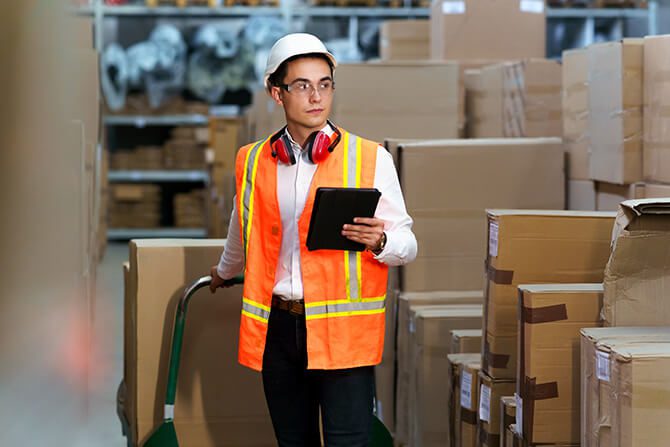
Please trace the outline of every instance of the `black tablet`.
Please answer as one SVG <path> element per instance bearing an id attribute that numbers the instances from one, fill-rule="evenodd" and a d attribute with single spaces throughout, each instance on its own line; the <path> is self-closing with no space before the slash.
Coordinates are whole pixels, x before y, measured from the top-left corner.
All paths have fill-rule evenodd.
<path id="1" fill-rule="evenodd" d="M 316 192 L 307 239 L 307 250 L 329 249 L 336 250 L 361 251 L 365 250 L 365 245 L 348 239 L 341 234 L 344 224 L 353 224 L 354 217 L 373 217 L 381 194 L 376 188 L 345 188 L 319 187 Z"/>

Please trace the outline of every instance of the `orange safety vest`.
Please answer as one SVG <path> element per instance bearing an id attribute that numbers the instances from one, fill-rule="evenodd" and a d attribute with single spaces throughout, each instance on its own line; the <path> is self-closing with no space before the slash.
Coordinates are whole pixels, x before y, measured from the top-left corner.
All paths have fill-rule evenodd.
<path id="1" fill-rule="evenodd" d="M 381 360 L 384 340 L 385 307 L 388 267 L 374 259 L 373 253 L 330 250 L 308 251 L 306 247 L 307 234 L 317 187 L 373 187 L 378 145 L 342 130 L 342 139 L 327 159 L 319 164 L 314 175 L 303 211 L 298 223 L 307 333 L 308 369 L 341 369 L 378 364 Z M 236 162 L 237 200 L 242 241 L 246 262 L 239 344 L 239 363 L 256 370 L 261 371 L 272 296 L 282 237 L 281 217 L 277 197 L 277 158 L 272 157 L 269 138 L 239 149 Z"/>

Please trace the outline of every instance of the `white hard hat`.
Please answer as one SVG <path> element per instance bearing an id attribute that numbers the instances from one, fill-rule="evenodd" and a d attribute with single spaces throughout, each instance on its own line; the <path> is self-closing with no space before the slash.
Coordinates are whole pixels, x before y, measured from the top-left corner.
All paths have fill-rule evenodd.
<path id="1" fill-rule="evenodd" d="M 337 62 L 335 58 L 326 48 L 319 38 L 311 34 L 305 33 L 293 33 L 285 36 L 278 40 L 272 47 L 268 56 L 264 79 L 264 84 L 266 89 L 270 89 L 269 78 L 279 67 L 283 62 L 292 57 L 300 55 L 318 53 L 325 55 L 332 62 L 333 68 L 337 66 Z"/>

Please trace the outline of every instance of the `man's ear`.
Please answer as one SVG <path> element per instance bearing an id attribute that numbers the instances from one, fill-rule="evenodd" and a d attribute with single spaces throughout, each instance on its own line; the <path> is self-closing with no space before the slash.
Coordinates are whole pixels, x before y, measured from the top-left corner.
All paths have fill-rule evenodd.
<path id="1" fill-rule="evenodd" d="M 273 99 L 278 105 L 283 106 L 283 102 L 281 92 L 282 94 L 281 89 L 280 87 L 272 86 L 270 89 L 270 95 Z"/>

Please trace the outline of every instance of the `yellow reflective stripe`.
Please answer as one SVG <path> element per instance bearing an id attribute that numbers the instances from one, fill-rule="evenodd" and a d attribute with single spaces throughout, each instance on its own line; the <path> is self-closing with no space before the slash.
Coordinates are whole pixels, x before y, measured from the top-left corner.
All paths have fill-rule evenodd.
<path id="1" fill-rule="evenodd" d="M 362 161 L 361 150 L 362 139 L 360 137 L 356 137 L 356 178 L 355 180 L 356 188 L 360 188 L 361 178 Z"/>
<path id="2" fill-rule="evenodd" d="M 258 321 L 264 323 L 268 323 L 268 319 L 263 318 L 259 316 L 252 314 L 244 310 L 242 310 L 242 315 L 243 315 L 247 317 Z"/>
<path id="3" fill-rule="evenodd" d="M 362 255 L 361 251 L 356 253 L 357 273 L 358 291 L 359 297 L 362 296 Z"/>
<path id="4" fill-rule="evenodd" d="M 271 311 L 270 307 L 259 303 L 254 301 L 247 298 L 243 298 L 243 303 L 245 303 L 254 307 L 256 307 L 263 310 L 267 312 Z"/>
<path id="5" fill-rule="evenodd" d="M 250 147 L 246 154 L 243 172 L 242 187 L 241 193 L 238 197 L 239 201 L 239 208 L 241 216 L 240 222 L 242 225 L 243 230 L 244 228 L 245 217 L 244 214 L 245 210 L 244 201 L 247 185 L 247 176 L 249 159 L 254 147 L 258 143 L 254 143 L 254 146 Z M 247 250 L 246 243 L 246 239 L 244 249 L 246 254 Z"/>
<path id="6" fill-rule="evenodd" d="M 350 274 L 349 251 L 345 251 L 343 252 L 344 256 L 344 262 L 345 278 L 345 282 L 346 294 L 347 300 L 351 300 Z"/>
<path id="7" fill-rule="evenodd" d="M 385 307 L 381 309 L 370 310 L 354 311 L 347 311 L 331 313 L 326 313 L 306 316 L 306 320 L 310 320 L 328 318 L 342 317 L 353 316 L 370 315 L 377 314 L 385 312 Z"/>
<path id="8" fill-rule="evenodd" d="M 343 299 L 339 300 L 335 300 L 314 302 L 306 303 L 305 306 L 306 308 L 321 307 L 319 306 L 338 304 L 347 304 L 351 301 L 347 299 Z M 386 299 L 386 295 L 382 295 L 384 296 L 376 297 L 363 298 L 359 301 L 366 303 L 367 302 L 377 302 L 382 301 Z"/>
<path id="9" fill-rule="evenodd" d="M 348 169 L 349 147 L 349 132 L 345 131 L 343 141 L 343 147 L 344 151 L 343 158 L 343 187 L 348 187 Z"/>
<path id="10" fill-rule="evenodd" d="M 250 235 L 252 225 L 254 206 L 254 202 L 255 182 L 260 154 L 262 150 L 267 143 L 270 138 L 269 136 L 261 145 L 256 153 L 252 170 L 251 188 L 249 206 L 248 224 L 246 237 L 249 242 Z M 248 242 L 247 243 L 247 250 L 248 248 Z"/>

